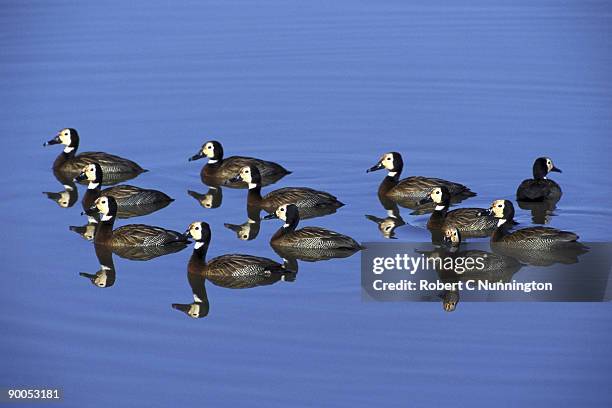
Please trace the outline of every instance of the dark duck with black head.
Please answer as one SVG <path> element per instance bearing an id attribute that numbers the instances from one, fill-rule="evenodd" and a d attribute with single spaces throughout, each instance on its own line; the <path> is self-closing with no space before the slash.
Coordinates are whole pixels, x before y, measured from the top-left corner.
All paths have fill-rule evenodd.
<path id="1" fill-rule="evenodd" d="M 117 201 L 111 196 L 107 196 L 103 195 L 95 200 L 92 209 L 96 208 L 100 216 L 100 221 L 94 237 L 94 243 L 100 245 L 106 245 L 113 248 L 132 247 L 138 247 L 176 245 L 183 246 L 190 241 L 182 234 L 178 232 L 158 227 L 140 224 L 133 224 L 122 226 L 113 231 L 113 227 L 117 214 Z"/>
<path id="2" fill-rule="evenodd" d="M 216 141 L 207 141 L 202 146 L 199 152 L 188 159 L 192 161 L 207 157 L 209 162 L 201 169 L 201 179 L 205 184 L 214 186 L 225 185 L 232 188 L 245 188 L 246 184 L 240 181 L 232 183 L 225 183 L 231 178 L 235 176 L 243 166 L 256 166 L 262 177 L 262 185 L 268 185 L 274 183 L 286 175 L 291 173 L 279 164 L 272 162 L 250 157 L 238 156 L 232 156 L 225 159 L 223 148 L 220 142 Z"/>
<path id="3" fill-rule="evenodd" d="M 333 213 L 338 208 L 345 205 L 334 196 L 326 192 L 316 190 L 304 187 L 288 187 L 275 190 L 262 197 L 261 194 L 262 181 L 259 170 L 254 166 L 246 166 L 240 169 L 239 173 L 229 180 L 231 182 L 242 181 L 248 184 L 248 188 L 247 205 L 251 207 L 260 208 L 269 213 L 274 213 L 279 206 L 286 204 L 294 204 L 299 208 L 302 217 L 306 217 L 310 209 L 315 209 L 314 214 L 317 216 Z"/>
<path id="4" fill-rule="evenodd" d="M 114 155 L 102 152 L 84 152 L 77 155 L 80 140 L 77 131 L 72 128 L 66 128 L 59 131 L 55 137 L 44 144 L 44 146 L 57 144 L 61 144 L 65 145 L 63 152 L 57 157 L 53 164 L 53 168 L 54 172 L 62 174 L 71 179 L 79 175 L 83 168 L 90 164 L 99 163 L 106 175 L 106 183 L 111 184 L 129 179 L 135 177 L 139 174 L 146 171 L 133 161 Z"/>
<path id="5" fill-rule="evenodd" d="M 428 221 L 427 226 L 429 230 L 442 231 L 448 228 L 456 228 L 465 237 L 484 237 L 490 235 L 495 229 L 498 221 L 492 216 L 482 214 L 487 209 L 479 208 L 460 208 L 449 211 L 451 200 L 450 192 L 446 186 L 438 186 L 433 188 L 429 194 L 429 197 L 420 202 L 431 202 L 435 203 L 435 207 Z"/>
<path id="6" fill-rule="evenodd" d="M 533 165 L 533 178 L 524 180 L 519 186 L 516 193 L 517 201 L 536 202 L 540 202 L 550 200 L 555 202 L 559 200 L 562 194 L 560 186 L 554 181 L 547 178 L 549 172 L 563 172 L 557 168 L 549 157 L 541 157 L 536 159 Z"/>
<path id="7" fill-rule="evenodd" d="M 401 154 L 397 152 L 390 152 L 383 155 L 377 163 L 366 171 L 371 172 L 379 170 L 386 169 L 388 173 L 381 183 L 378 190 L 379 198 L 387 198 L 397 201 L 412 201 L 416 203 L 421 200 L 426 198 L 432 189 L 437 186 L 444 186 L 449 190 L 451 197 L 462 199 L 477 195 L 467 187 L 461 184 L 437 178 L 418 176 L 412 176 L 399 180 L 404 166 Z"/>
<path id="8" fill-rule="evenodd" d="M 82 171 L 75 179 L 76 182 L 88 181 L 87 190 L 82 200 L 83 212 L 89 216 L 91 222 L 96 221 L 98 213 L 97 209 L 92 208 L 96 199 L 103 195 L 113 197 L 117 204 L 117 218 L 124 218 L 145 215 L 155 211 L 164 207 L 174 200 L 164 193 L 157 190 L 141 188 L 129 185 L 122 185 L 110 187 L 102 190 L 101 186 L 103 183 L 104 173 L 99 163 L 93 163 L 84 167 Z"/>

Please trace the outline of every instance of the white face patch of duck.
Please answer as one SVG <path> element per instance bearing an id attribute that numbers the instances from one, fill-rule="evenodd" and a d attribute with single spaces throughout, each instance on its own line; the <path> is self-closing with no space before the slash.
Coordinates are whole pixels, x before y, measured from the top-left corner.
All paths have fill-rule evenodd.
<path id="1" fill-rule="evenodd" d="M 282 205 L 275 211 L 275 215 L 280 219 L 283 221 L 286 221 L 287 219 L 287 205 Z M 286 227 L 289 225 L 287 224 L 283 225 Z"/>
<path id="2" fill-rule="evenodd" d="M 547 172 L 551 172 L 554 167 L 554 165 L 551 159 L 547 157 L 545 158 L 546 160 Z"/>
<path id="3" fill-rule="evenodd" d="M 249 189 L 253 189 L 256 185 L 252 182 L 252 173 L 250 167 L 246 166 L 242 168 L 241 169 L 239 174 L 242 181 L 243 181 L 249 184 Z"/>
<path id="4" fill-rule="evenodd" d="M 102 215 L 101 220 L 103 221 L 107 221 L 113 218 L 110 214 L 109 216 L 110 211 L 109 202 L 108 198 L 104 196 L 102 196 L 95 200 L 95 205 L 99 213 Z"/>
<path id="5" fill-rule="evenodd" d="M 505 205 L 504 200 L 494 200 L 491 206 L 491 210 L 495 218 L 499 218 L 500 219 L 504 218 L 504 211 Z"/>
<path id="6" fill-rule="evenodd" d="M 62 129 L 58 134 L 61 143 L 67 147 L 63 148 L 65 153 L 69 153 L 73 151 L 75 147 L 70 147 L 71 142 L 72 142 L 71 138 L 71 134 L 70 130 L 66 128 L 67 129 Z"/>
<path id="7" fill-rule="evenodd" d="M 388 175 L 392 177 L 396 175 L 398 173 L 394 171 L 393 171 L 395 167 L 394 165 L 394 161 L 393 154 L 389 153 L 385 154 L 384 154 L 380 160 L 380 162 L 383 166 L 385 169 L 389 170 Z"/>
<path id="8" fill-rule="evenodd" d="M 438 204 L 442 202 L 442 192 L 441 188 L 437 187 L 435 189 L 434 187 L 430 193 L 430 198 L 431 198 L 433 202 Z M 435 208 L 438 209 L 438 207 Z"/>
<path id="9" fill-rule="evenodd" d="M 201 205 L 206 208 L 212 208 L 213 198 L 214 197 L 210 194 L 208 194 L 204 196 L 204 197 L 200 202 Z"/>
<path id="10" fill-rule="evenodd" d="M 191 224 L 190 223 L 189 232 L 189 233 L 194 240 L 199 241 L 202 239 L 202 226 L 200 222 L 195 222 Z M 203 243 L 197 241 L 195 245 L 196 249 L 200 247 Z M 198 244 L 202 244 L 199 247 Z"/>
<path id="11" fill-rule="evenodd" d="M 60 197 L 56 201 L 59 206 L 63 208 L 68 208 L 68 206 L 70 202 L 70 193 L 66 191 L 60 193 Z"/>

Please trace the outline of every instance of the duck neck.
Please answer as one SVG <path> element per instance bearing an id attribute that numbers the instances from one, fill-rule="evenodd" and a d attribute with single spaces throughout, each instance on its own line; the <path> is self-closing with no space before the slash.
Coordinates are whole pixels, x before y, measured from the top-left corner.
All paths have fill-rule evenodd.
<path id="1" fill-rule="evenodd" d="M 289 233 L 294 231 L 299 223 L 299 217 L 298 219 L 297 217 L 292 220 L 287 220 L 283 226 L 281 226 L 273 236 L 271 239 L 273 241 Z"/>
<path id="2" fill-rule="evenodd" d="M 59 168 L 63 165 L 69 160 L 75 157 L 76 153 L 76 148 L 68 152 L 64 151 L 61 152 L 56 158 L 53 165 L 53 168 Z"/>
<path id="3" fill-rule="evenodd" d="M 247 199 L 247 203 L 250 205 L 259 205 L 262 199 L 261 192 L 261 184 L 250 184 L 249 187 Z"/>
<path id="4" fill-rule="evenodd" d="M 491 241 L 494 242 L 500 241 L 504 236 L 508 234 L 508 231 L 513 222 L 512 222 L 511 218 L 510 220 L 502 219 L 498 219 L 498 222 L 497 227 L 491 236 Z"/>
<path id="5" fill-rule="evenodd" d="M 400 178 L 401 170 L 397 171 L 389 171 L 379 186 L 378 192 L 379 196 L 383 196 L 390 190 L 398 184 Z"/>
<path id="6" fill-rule="evenodd" d="M 207 253 L 209 246 L 209 242 L 201 241 L 195 241 L 194 247 L 192 255 L 189 263 L 195 262 L 193 263 L 205 263 Z"/>
<path id="7" fill-rule="evenodd" d="M 93 206 L 96 199 L 100 197 L 101 193 L 101 188 L 99 184 L 94 188 L 91 187 L 93 183 L 90 183 L 83 198 L 82 203 L 84 211 L 87 215 L 94 215 L 98 211 L 89 209 Z"/>
<path id="8" fill-rule="evenodd" d="M 110 216 L 106 215 L 101 217 L 99 224 L 96 231 L 95 236 L 94 243 L 100 243 L 104 244 L 112 238 L 113 232 L 113 228 L 115 216 Z"/>

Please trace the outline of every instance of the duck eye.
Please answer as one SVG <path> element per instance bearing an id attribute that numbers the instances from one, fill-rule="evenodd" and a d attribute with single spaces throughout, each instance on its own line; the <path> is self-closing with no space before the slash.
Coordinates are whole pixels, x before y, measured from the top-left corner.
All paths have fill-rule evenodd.
<path id="1" fill-rule="evenodd" d="M 281 208 L 280 211 L 283 212 L 286 210 L 283 208 Z"/>
<path id="2" fill-rule="evenodd" d="M 200 230 L 200 227 L 197 226 L 193 228 L 197 231 Z"/>
<path id="3" fill-rule="evenodd" d="M 391 157 L 387 157 L 386 160 L 391 160 Z"/>
<path id="4" fill-rule="evenodd" d="M 247 239 L 248 237 L 248 235 L 243 235 L 242 237 L 243 239 Z"/>
<path id="5" fill-rule="evenodd" d="M 498 204 L 497 207 L 500 208 L 502 207 L 502 204 Z"/>

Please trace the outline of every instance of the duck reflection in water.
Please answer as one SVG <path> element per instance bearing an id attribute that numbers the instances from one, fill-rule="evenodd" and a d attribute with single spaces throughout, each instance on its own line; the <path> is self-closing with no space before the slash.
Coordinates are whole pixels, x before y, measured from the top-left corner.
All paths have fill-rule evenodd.
<path id="1" fill-rule="evenodd" d="M 93 285 L 100 288 L 107 288 L 114 285 L 116 278 L 116 273 L 111 250 L 103 245 L 95 245 L 95 253 L 100 265 L 100 269 L 94 274 L 82 272 L 79 275 L 83 277 L 88 278 Z"/>
<path id="2" fill-rule="evenodd" d="M 249 241 L 255 239 L 258 235 L 260 230 L 261 222 L 261 210 L 258 208 L 247 206 L 247 221 L 241 224 L 224 223 L 224 226 L 229 229 L 236 233 L 236 237 L 240 240 Z"/>
<path id="3" fill-rule="evenodd" d="M 471 281 L 510 282 L 512 278 L 524 265 L 515 258 L 478 249 L 461 249 L 462 244 L 461 233 L 455 226 L 444 229 L 444 245 L 429 251 L 416 251 L 433 260 L 439 281 L 445 283 L 453 283 Z M 458 290 L 444 290 L 439 295 L 445 311 L 450 312 L 455 310 L 460 299 L 460 294 Z"/>
<path id="4" fill-rule="evenodd" d="M 222 203 L 223 196 L 221 187 L 215 187 L 211 186 L 206 193 L 199 193 L 192 190 L 188 190 L 187 194 L 195 199 L 199 203 L 201 207 L 208 209 L 212 209 L 220 207 Z"/>
<path id="5" fill-rule="evenodd" d="M 171 306 L 175 309 L 181 311 L 193 318 L 205 317 L 209 311 L 209 303 L 204 282 L 209 281 L 218 286 L 230 289 L 244 289 L 273 284 L 280 281 L 295 281 L 296 273 L 285 269 L 283 265 L 269 259 L 250 255 L 237 254 L 221 255 L 206 262 L 206 256 L 211 238 L 210 226 L 204 222 L 193 222 L 188 229 L 185 234 L 195 240 L 193 252 L 188 264 L 187 278 L 192 290 L 194 302 L 187 304 L 176 303 Z"/>
<path id="6" fill-rule="evenodd" d="M 544 200 L 540 202 L 518 201 L 516 202 L 520 208 L 531 212 L 532 222 L 535 224 L 545 225 L 550 223 L 556 209 L 556 205 L 559 200 L 557 199 L 550 199 L 548 200 Z"/>
<path id="7" fill-rule="evenodd" d="M 65 208 L 69 208 L 73 206 L 78 200 L 78 191 L 76 185 L 72 179 L 64 177 L 60 174 L 54 171 L 54 175 L 58 182 L 63 186 L 64 190 L 57 192 L 43 192 L 48 198 L 57 203 L 60 207 Z"/>

